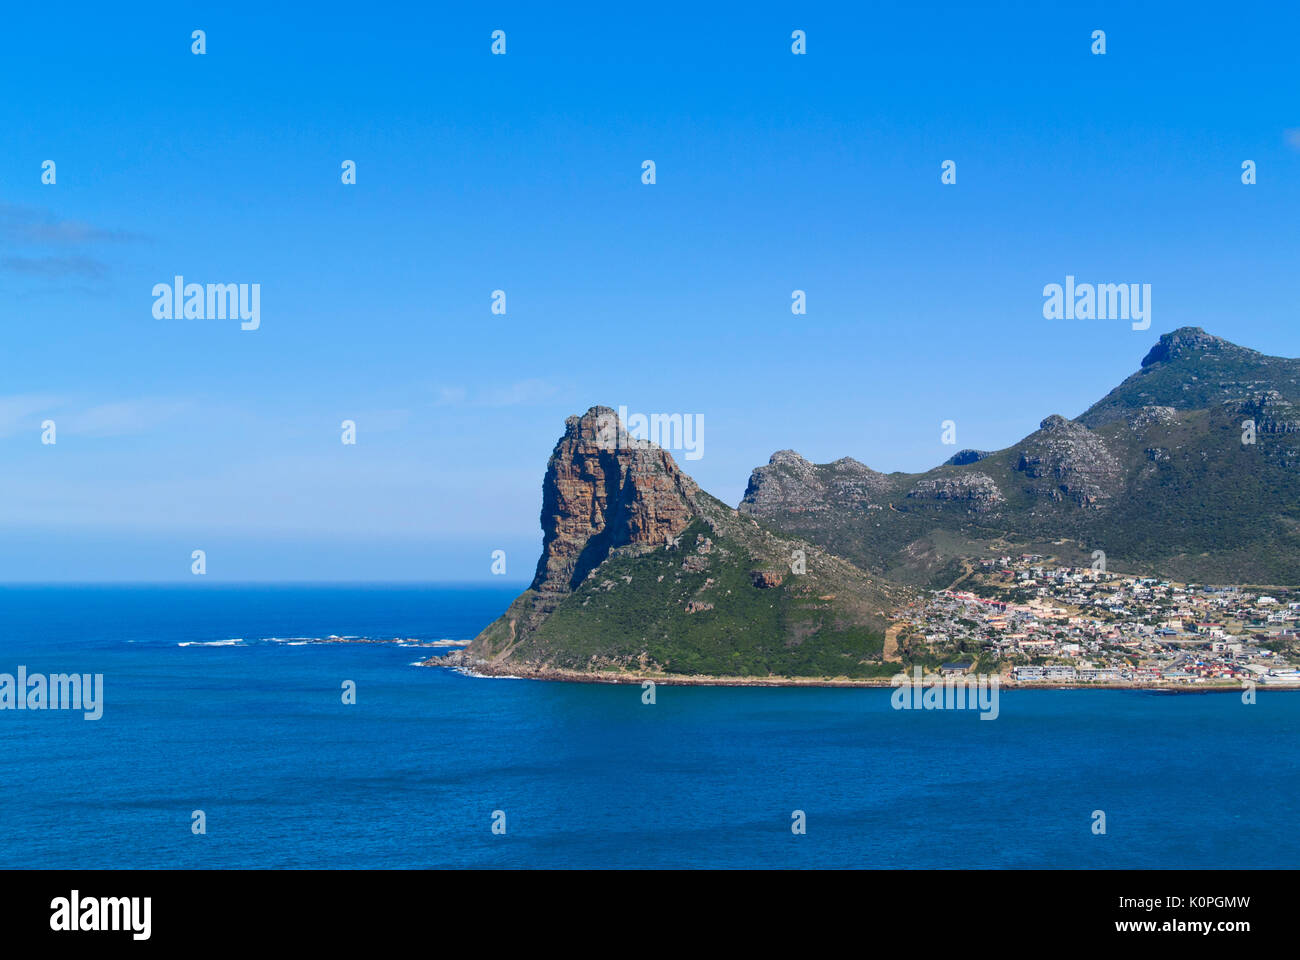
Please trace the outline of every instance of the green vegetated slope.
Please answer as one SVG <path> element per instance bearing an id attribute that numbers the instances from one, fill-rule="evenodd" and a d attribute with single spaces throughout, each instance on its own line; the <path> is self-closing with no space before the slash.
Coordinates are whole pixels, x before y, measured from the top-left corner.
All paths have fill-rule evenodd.
<path id="1" fill-rule="evenodd" d="M 492 659 L 533 666 L 576 670 L 629 671 L 738 676 L 873 677 L 898 671 L 881 661 L 887 610 L 897 602 L 897 592 L 877 584 L 851 565 L 810 545 L 773 535 L 706 495 L 705 515 L 695 518 L 671 545 L 645 550 L 618 550 L 545 616 L 530 623 L 529 614 L 535 598 L 526 593 L 476 640 L 470 652 Z M 803 552 L 803 573 L 792 572 L 797 550 Z"/>
<path id="2" fill-rule="evenodd" d="M 730 539 L 710 537 L 709 527 L 697 520 L 682 535 L 682 550 L 663 550 L 637 557 L 616 557 L 607 562 L 543 623 L 520 653 L 557 651 L 549 660 L 557 665 L 577 668 L 595 665 L 658 667 L 668 673 L 689 674 L 832 676 L 870 676 L 879 674 L 883 639 L 882 625 L 840 616 L 832 601 L 819 600 L 797 576 L 787 575 L 778 586 L 756 587 L 743 547 Z M 705 539 L 712 540 L 709 555 L 695 552 Z M 683 555 L 698 562 L 683 570 Z"/>

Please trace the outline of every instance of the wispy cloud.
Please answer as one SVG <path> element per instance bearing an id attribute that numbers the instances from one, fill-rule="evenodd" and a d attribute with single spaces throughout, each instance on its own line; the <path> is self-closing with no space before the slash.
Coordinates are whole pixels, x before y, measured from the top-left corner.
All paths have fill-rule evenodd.
<path id="1" fill-rule="evenodd" d="M 93 246 L 108 246 L 143 239 L 124 231 L 100 228 L 84 221 L 62 218 L 47 210 L 31 207 L 0 203 L 0 248 L 8 248 L 0 258 L 0 272 L 26 277 L 34 281 L 53 281 L 54 287 L 46 289 L 42 283 L 26 291 L 16 291 L 11 295 L 23 297 L 39 294 L 94 293 L 111 272 L 109 266 L 104 260 L 83 251 Z"/>
<path id="2" fill-rule="evenodd" d="M 149 397 L 87 405 L 83 402 L 66 396 L 38 394 L 22 394 L 0 397 L 0 436 L 13 436 L 29 430 L 35 435 L 44 419 L 55 420 L 60 436 L 112 437 L 146 433 L 174 420 L 192 406 L 188 400 Z"/>
<path id="3" fill-rule="evenodd" d="M 436 406 L 451 406 L 463 404 L 468 400 L 468 391 L 462 387 L 446 386 L 438 387 L 438 396 L 435 402 Z"/>
<path id="4" fill-rule="evenodd" d="M 119 243 L 140 240 L 139 236 L 122 231 L 99 228 L 83 221 L 59 218 L 50 211 L 24 206 L 0 204 L 0 239 L 27 244 L 51 246 L 78 246 L 95 243 Z"/>
<path id="5" fill-rule="evenodd" d="M 494 386 L 474 391 L 458 386 L 440 386 L 435 404 L 439 406 L 450 406 L 461 405 L 491 407 L 526 406 L 544 403 L 557 398 L 561 393 L 561 386 L 548 381 L 534 378 L 520 381 L 504 386 Z"/>
<path id="6" fill-rule="evenodd" d="M 133 400 L 104 403 L 63 415 L 59 423 L 60 431 L 70 434 L 97 437 L 110 437 L 146 433 L 173 420 L 190 407 L 189 401 L 161 398 L 141 398 Z"/>
<path id="7" fill-rule="evenodd" d="M 1294 149 L 1300 150 L 1300 127 L 1287 129 L 1284 133 L 1284 137 L 1287 143 Z"/>
<path id="8" fill-rule="evenodd" d="M 50 411 L 67 402 L 66 398 L 43 394 L 19 394 L 8 396 L 0 396 L 0 436 L 11 436 L 28 427 L 38 427 L 41 420 Z"/>
<path id="9" fill-rule="evenodd" d="M 107 265 L 99 260 L 84 256 L 70 256 L 64 257 L 53 256 L 49 257 L 6 257 L 0 260 L 0 269 L 11 272 L 36 277 L 58 279 L 73 277 L 96 279 L 103 277 L 107 271 Z"/>

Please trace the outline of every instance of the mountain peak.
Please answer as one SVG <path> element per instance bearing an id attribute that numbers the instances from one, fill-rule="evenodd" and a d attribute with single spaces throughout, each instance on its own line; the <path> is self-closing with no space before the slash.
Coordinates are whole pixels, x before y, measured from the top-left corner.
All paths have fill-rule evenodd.
<path id="1" fill-rule="evenodd" d="M 573 415 L 566 418 L 566 437 L 594 441 L 601 435 L 602 430 L 609 431 L 611 424 L 616 431 L 618 425 L 617 412 L 608 407 L 593 404 L 582 416 Z"/>
<path id="2" fill-rule="evenodd" d="M 769 460 L 769 465 L 774 465 L 784 463 L 802 465 L 809 462 L 798 453 L 791 449 L 783 449 L 777 451 L 772 454 Z"/>
<path id="3" fill-rule="evenodd" d="M 563 594 L 572 590 L 617 547 L 660 545 L 680 533 L 697 513 L 698 486 L 680 469 L 666 449 L 625 435 L 612 408 L 594 405 L 584 415 L 567 417 L 565 434 L 555 445 L 543 483 L 543 550 L 531 588 L 547 594 Z"/>
<path id="4" fill-rule="evenodd" d="M 1069 426 L 1071 421 L 1059 414 L 1051 414 L 1040 422 L 1040 429 L 1045 431 L 1058 430 Z"/>
<path id="5" fill-rule="evenodd" d="M 1220 351 L 1226 349 L 1244 350 L 1222 338 L 1206 333 L 1201 327 L 1189 326 L 1179 328 L 1161 336 L 1159 341 L 1149 352 L 1141 362 L 1141 367 L 1145 368 L 1154 363 L 1173 360 L 1191 353 Z"/>
<path id="6" fill-rule="evenodd" d="M 990 455 L 991 451 L 977 450 L 968 448 L 960 451 L 944 462 L 944 465 L 961 466 L 972 464 L 984 459 Z"/>
<path id="7" fill-rule="evenodd" d="M 1300 381 L 1300 360 L 1269 356 L 1208 333 L 1199 327 L 1187 326 L 1164 334 L 1141 362 L 1141 367 L 1076 419 L 1091 429 L 1129 417 L 1134 411 L 1147 407 L 1167 407 L 1177 411 L 1217 408 L 1223 402 L 1239 402 L 1267 387 L 1277 389 L 1294 403 Z"/>

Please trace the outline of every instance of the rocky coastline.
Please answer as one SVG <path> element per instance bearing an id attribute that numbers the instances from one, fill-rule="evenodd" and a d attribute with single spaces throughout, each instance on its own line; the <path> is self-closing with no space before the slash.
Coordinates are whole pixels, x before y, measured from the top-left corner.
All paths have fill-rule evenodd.
<path id="1" fill-rule="evenodd" d="M 453 650 L 444 655 L 432 657 L 422 662 L 421 666 L 449 669 L 477 678 L 523 679 L 556 682 L 623 685 L 639 685 L 647 681 L 666 686 L 855 688 L 892 688 L 893 678 L 853 678 L 768 676 L 762 677 L 734 677 L 705 675 L 667 674 L 651 671 L 590 671 L 541 666 L 515 662 L 491 662 L 474 657 L 464 650 Z M 1143 682 L 1129 683 L 1083 682 L 1071 683 L 1044 681 L 1018 682 L 1007 676 L 998 676 L 1000 690 L 1119 690 L 1184 694 L 1241 692 L 1241 684 L 1230 682 L 1181 683 L 1173 682 Z M 1269 684 L 1264 689 L 1269 692 L 1292 692 L 1300 690 L 1300 684 Z M 933 675 L 926 675 L 925 681 L 943 682 Z"/>

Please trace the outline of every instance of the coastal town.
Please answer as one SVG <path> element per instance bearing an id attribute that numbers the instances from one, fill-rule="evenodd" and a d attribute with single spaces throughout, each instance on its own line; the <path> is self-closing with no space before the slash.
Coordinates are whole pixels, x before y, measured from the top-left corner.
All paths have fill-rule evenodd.
<path id="1" fill-rule="evenodd" d="M 1287 589 L 1188 583 L 1055 564 L 1052 558 L 1031 554 L 979 559 L 959 582 L 897 612 L 893 631 L 906 658 L 948 675 L 974 673 L 996 675 L 1013 684 L 1138 686 L 1153 687 L 1272 685 L 1300 687 L 1300 597 Z"/>

